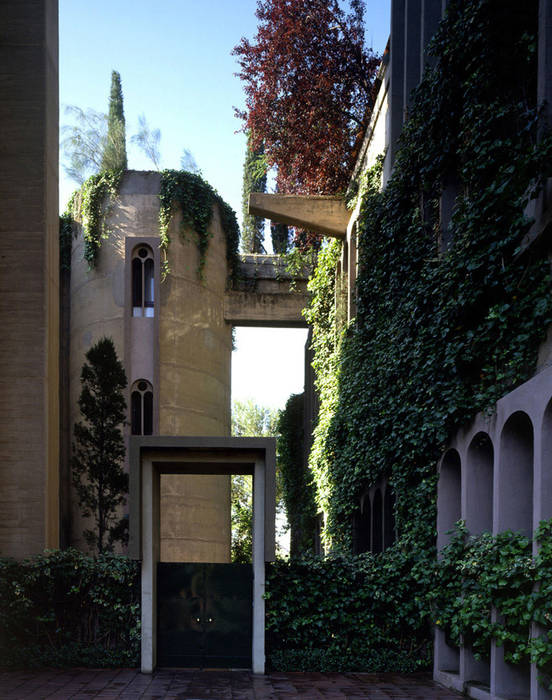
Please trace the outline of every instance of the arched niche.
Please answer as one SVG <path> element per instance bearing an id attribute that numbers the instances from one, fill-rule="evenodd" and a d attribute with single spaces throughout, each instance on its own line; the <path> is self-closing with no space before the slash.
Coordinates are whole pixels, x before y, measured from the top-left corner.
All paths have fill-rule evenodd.
<path id="1" fill-rule="evenodd" d="M 468 448 L 465 472 L 466 490 L 465 518 L 467 527 L 471 534 L 477 535 L 484 531 L 492 531 L 493 523 L 493 473 L 494 451 L 492 442 L 488 434 L 484 432 L 479 432 L 473 438 Z"/>
<path id="2" fill-rule="evenodd" d="M 459 453 L 454 449 L 449 449 L 442 458 L 439 475 L 437 501 L 437 542 L 438 550 L 442 549 L 450 540 L 448 532 L 453 529 L 455 524 L 461 517 L 461 462 Z"/>
<path id="3" fill-rule="evenodd" d="M 381 488 L 376 488 L 374 495 L 372 512 L 373 516 L 373 520 L 372 531 L 373 535 L 372 542 L 372 551 L 374 554 L 381 553 L 383 549 L 383 502 Z"/>
<path id="4" fill-rule="evenodd" d="M 395 506 L 395 496 L 392 488 L 388 483 L 385 488 L 384 505 L 384 549 L 386 549 L 394 543 L 395 539 L 395 514 L 394 510 Z"/>
<path id="5" fill-rule="evenodd" d="M 538 486 L 541 501 L 538 516 L 539 520 L 549 519 L 552 518 L 552 399 L 548 404 L 543 417 L 541 447 L 541 457 L 540 478 Z"/>
<path id="6" fill-rule="evenodd" d="M 526 413 L 519 411 L 513 414 L 506 422 L 502 430 L 500 448 L 498 491 L 498 531 L 512 530 L 521 532 L 527 536 L 532 537 L 533 513 L 533 427 L 530 419 Z"/>

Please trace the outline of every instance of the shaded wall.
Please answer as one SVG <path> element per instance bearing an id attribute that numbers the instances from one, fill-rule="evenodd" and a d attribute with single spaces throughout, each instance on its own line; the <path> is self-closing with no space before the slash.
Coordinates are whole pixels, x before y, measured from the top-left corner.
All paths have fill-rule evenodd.
<path id="1" fill-rule="evenodd" d="M 0 352 L 0 407 L 2 418 L 0 452 L 0 555 L 24 557 L 58 545 L 59 435 L 59 376 L 58 145 L 58 9 L 56 0 L 5 0 L 0 7 L 0 130 L 2 165 L 0 172 L 0 228 L 4 243 L 0 257 L 0 308 L 3 330 Z"/>

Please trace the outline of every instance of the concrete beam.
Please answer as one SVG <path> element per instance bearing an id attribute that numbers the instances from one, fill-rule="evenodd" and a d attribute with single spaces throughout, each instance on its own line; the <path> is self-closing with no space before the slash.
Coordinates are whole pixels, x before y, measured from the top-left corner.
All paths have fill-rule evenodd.
<path id="1" fill-rule="evenodd" d="M 347 227 L 351 214 L 347 209 L 343 200 L 335 196 L 302 195 L 286 194 L 270 194 L 251 192 L 249 202 L 249 214 L 269 219 L 276 222 L 294 226 L 318 233 L 342 239 L 346 237 Z"/>

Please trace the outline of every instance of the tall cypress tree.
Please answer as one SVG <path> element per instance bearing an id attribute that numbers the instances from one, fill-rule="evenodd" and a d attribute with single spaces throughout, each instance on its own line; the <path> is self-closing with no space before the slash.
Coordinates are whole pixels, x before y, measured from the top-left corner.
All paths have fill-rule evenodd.
<path id="1" fill-rule="evenodd" d="M 111 87 L 109 103 L 108 124 L 107 139 L 102 159 L 101 170 L 123 169 L 127 169 L 126 136 L 125 120 L 123 106 L 123 98 L 120 74 L 115 69 L 112 73 Z"/>
<path id="2" fill-rule="evenodd" d="M 83 420 L 75 424 L 72 469 L 74 486 L 78 495 L 83 515 L 94 519 L 96 528 L 83 531 L 86 542 L 100 553 L 112 549 L 114 541 L 121 540 L 124 544 L 127 538 L 126 521 L 119 518 L 118 509 L 126 500 L 125 495 L 128 491 L 128 476 L 123 469 L 125 446 L 121 428 L 126 416 L 126 403 L 122 392 L 127 384 L 124 368 L 118 359 L 113 342 L 110 338 L 103 338 L 88 350 L 81 374 L 82 391 L 78 402 Z"/>
<path id="3" fill-rule="evenodd" d="M 266 192 L 267 171 L 263 144 L 257 149 L 253 148 L 251 135 L 249 132 L 247 140 L 247 146 L 243 174 L 242 205 L 242 216 L 241 249 L 243 253 L 265 253 L 263 245 L 264 237 L 264 218 L 250 215 L 248 209 L 249 193 L 254 192 Z"/>

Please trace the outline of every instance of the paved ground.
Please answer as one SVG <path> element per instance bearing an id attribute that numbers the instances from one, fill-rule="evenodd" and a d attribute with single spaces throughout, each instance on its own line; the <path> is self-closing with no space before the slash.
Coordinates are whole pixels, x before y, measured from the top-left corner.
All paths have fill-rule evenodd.
<path id="1" fill-rule="evenodd" d="M 89 700 L 93 698 L 107 698 L 163 700 L 287 700 L 291 698 L 337 700 L 382 700 L 390 698 L 397 700 L 457 700 L 461 696 L 432 682 L 428 674 L 401 675 L 397 674 L 366 674 L 274 673 L 263 676 L 254 676 L 249 672 L 160 670 L 149 677 L 131 669 L 105 670 L 67 670 L 0 672 L 0 700 L 48 699 L 53 700 Z"/>

